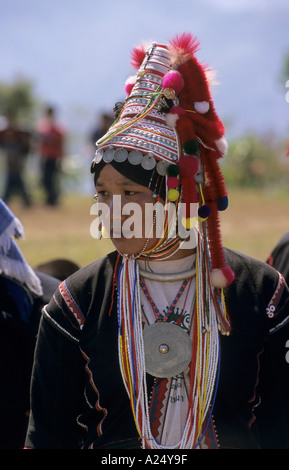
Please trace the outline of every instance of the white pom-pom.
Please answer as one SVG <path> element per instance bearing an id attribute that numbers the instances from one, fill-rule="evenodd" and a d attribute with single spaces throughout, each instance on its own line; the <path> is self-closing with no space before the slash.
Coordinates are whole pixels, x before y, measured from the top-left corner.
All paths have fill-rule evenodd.
<path id="1" fill-rule="evenodd" d="M 227 151 L 228 147 L 228 145 L 227 140 L 223 137 L 216 141 L 216 144 L 219 150 L 222 154 L 223 155 L 225 155 Z"/>
<path id="2" fill-rule="evenodd" d="M 136 74 L 135 76 L 132 76 L 128 77 L 125 83 L 125 91 L 127 95 L 128 96 L 129 96 L 136 82 L 137 78 Z"/>
<path id="3" fill-rule="evenodd" d="M 178 120 L 179 119 L 179 115 L 176 113 L 168 113 L 165 118 L 166 122 L 167 125 L 172 128 L 175 128 Z"/>
<path id="4" fill-rule="evenodd" d="M 210 102 L 204 101 L 200 102 L 195 102 L 194 105 L 195 110 L 201 114 L 206 114 L 204 113 L 208 112 L 210 106 L 209 103 Z"/>
<path id="5" fill-rule="evenodd" d="M 128 77 L 125 82 L 125 85 L 132 84 L 134 85 L 136 83 L 137 77 L 136 75 L 132 75 Z"/>
<path id="6" fill-rule="evenodd" d="M 217 288 L 224 288 L 227 286 L 228 282 L 226 278 L 221 269 L 215 269 L 211 271 L 211 275 L 210 276 L 212 285 Z"/>
<path id="7" fill-rule="evenodd" d="M 219 288 L 224 288 L 231 284 L 234 281 L 235 277 L 234 273 L 230 267 L 228 266 L 224 266 L 218 269 L 213 269 L 211 272 L 211 282 L 214 287 Z"/>

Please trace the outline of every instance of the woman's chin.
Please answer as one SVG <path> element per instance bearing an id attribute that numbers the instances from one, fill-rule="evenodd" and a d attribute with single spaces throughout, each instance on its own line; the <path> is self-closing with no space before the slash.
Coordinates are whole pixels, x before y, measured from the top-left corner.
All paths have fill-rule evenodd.
<path id="1" fill-rule="evenodd" d="M 122 235 L 123 236 L 117 237 L 111 237 L 112 242 L 115 247 L 120 253 L 130 255 L 135 254 L 135 255 L 143 251 L 144 251 L 144 247 L 147 250 L 155 244 L 155 241 L 151 240 L 148 244 L 147 241 L 141 238 L 127 238 Z"/>

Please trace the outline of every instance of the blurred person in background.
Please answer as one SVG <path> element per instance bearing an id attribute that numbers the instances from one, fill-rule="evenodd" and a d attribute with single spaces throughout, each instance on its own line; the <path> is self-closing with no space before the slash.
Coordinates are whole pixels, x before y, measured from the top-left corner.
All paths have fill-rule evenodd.
<path id="1" fill-rule="evenodd" d="M 42 179 L 42 183 L 46 196 L 46 204 L 52 206 L 59 204 L 60 190 L 60 184 L 61 164 L 64 153 L 64 144 L 65 134 L 63 129 L 56 121 L 54 108 L 50 106 L 46 108 L 44 117 L 38 122 L 36 130 L 39 143 L 38 149 L 40 157 Z"/>
<path id="2" fill-rule="evenodd" d="M 29 207 L 31 204 L 31 196 L 28 191 L 25 179 L 26 177 L 26 167 L 27 159 L 32 143 L 32 135 L 29 131 L 18 126 L 15 117 L 13 113 L 7 113 L 7 124 L 4 128 L 0 129 L 0 147 L 4 152 L 6 163 L 5 187 L 2 197 L 5 202 L 9 203 L 12 197 L 16 195 L 20 196 L 24 206 Z"/>
<path id="3" fill-rule="evenodd" d="M 14 239 L 23 238 L 24 234 L 23 226 L 4 202 L 0 199 L 0 375 L 1 379 L 0 394 L 0 449 L 18 449 L 23 448 L 29 415 L 30 403 L 29 393 L 32 364 L 37 333 L 42 308 L 51 298 L 60 281 L 44 273 L 37 272 L 28 265 Z"/>
<path id="4" fill-rule="evenodd" d="M 289 231 L 286 231 L 277 243 L 269 255 L 266 261 L 269 265 L 273 267 L 278 271 L 284 276 L 287 283 L 289 286 Z M 288 139 L 287 144 L 286 157 L 289 157 L 289 141 Z"/>
<path id="5" fill-rule="evenodd" d="M 89 136 L 89 140 L 93 147 L 94 148 L 95 148 L 95 144 L 101 136 L 103 136 L 111 125 L 112 125 L 114 119 L 112 114 L 108 113 L 102 113 L 99 120 L 100 121 L 97 125 L 91 132 Z"/>
<path id="6" fill-rule="evenodd" d="M 289 285 L 289 231 L 286 231 L 277 243 L 268 257 L 266 261 L 269 265 L 273 267 L 283 275 L 288 285 Z"/>

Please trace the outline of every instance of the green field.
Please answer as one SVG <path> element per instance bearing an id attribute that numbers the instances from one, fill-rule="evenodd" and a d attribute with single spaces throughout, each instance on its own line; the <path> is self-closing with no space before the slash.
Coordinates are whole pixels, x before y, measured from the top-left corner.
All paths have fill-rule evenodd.
<path id="1" fill-rule="evenodd" d="M 17 199 L 11 202 L 10 208 L 21 221 L 24 226 L 25 234 L 25 239 L 17 242 L 28 263 L 32 266 L 57 258 L 67 258 L 82 266 L 88 264 L 111 250 L 112 246 L 110 240 L 95 240 L 90 234 L 90 225 L 95 217 L 89 213 L 93 200 L 90 196 L 66 195 L 58 208 L 48 208 L 41 203 L 36 204 L 31 208 L 25 210 Z M 284 232 L 289 229 L 289 191 L 284 193 L 234 189 L 230 191 L 230 201 L 229 208 L 221 216 L 221 226 L 224 245 L 228 247 L 265 261 L 267 255 Z"/>

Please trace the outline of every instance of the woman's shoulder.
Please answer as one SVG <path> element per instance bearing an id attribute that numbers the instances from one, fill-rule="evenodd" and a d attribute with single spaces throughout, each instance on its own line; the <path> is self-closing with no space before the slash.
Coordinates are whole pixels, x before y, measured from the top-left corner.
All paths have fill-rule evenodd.
<path id="1" fill-rule="evenodd" d="M 231 249 L 225 248 L 225 253 L 226 259 L 228 264 L 234 272 L 237 279 L 241 279 L 244 282 L 247 278 L 251 283 L 253 279 L 256 283 L 260 282 L 263 283 L 265 278 L 267 278 L 273 282 L 277 282 L 279 277 L 279 273 L 265 262 L 242 253 L 236 251 Z"/>
<path id="2" fill-rule="evenodd" d="M 289 317 L 289 289 L 282 274 L 264 262 L 233 250 L 225 249 L 225 254 L 227 263 L 235 273 L 235 278 L 232 284 L 226 290 L 226 295 L 229 302 L 231 311 L 240 310 L 243 316 L 248 312 L 253 311 L 255 316 L 261 319 L 267 319 L 269 323 L 268 327 L 271 331 L 275 330 L 277 326 L 288 321 Z"/>
<path id="3" fill-rule="evenodd" d="M 72 285 L 80 286 L 84 283 L 88 282 L 92 282 L 100 276 L 104 275 L 109 276 L 114 270 L 117 259 L 117 252 L 113 251 L 103 257 L 98 259 L 87 265 L 81 268 L 68 277 L 65 281 L 67 284 Z"/>
<path id="4" fill-rule="evenodd" d="M 81 330 L 92 307 L 97 299 L 100 304 L 102 299 L 109 296 L 112 289 L 113 277 L 114 270 L 117 262 L 117 252 L 112 252 L 75 272 L 65 280 L 60 283 L 49 303 L 44 307 L 44 316 L 52 323 L 64 332 L 74 332 L 74 337 L 77 337 L 76 331 Z"/>

